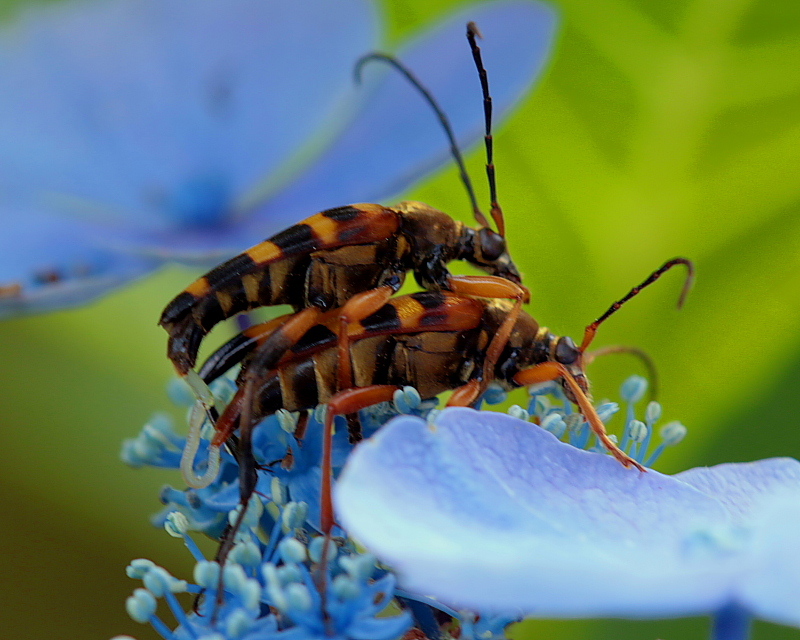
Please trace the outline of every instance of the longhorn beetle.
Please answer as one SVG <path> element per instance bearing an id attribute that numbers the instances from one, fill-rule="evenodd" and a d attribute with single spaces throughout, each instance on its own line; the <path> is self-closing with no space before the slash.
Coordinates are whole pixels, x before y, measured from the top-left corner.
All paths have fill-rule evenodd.
<path id="1" fill-rule="evenodd" d="M 358 204 L 323 211 L 281 232 L 215 268 L 191 284 L 165 307 L 159 322 L 169 334 L 168 357 L 203 402 L 208 415 L 214 422 L 219 415 L 211 405 L 214 397 L 193 369 L 202 338 L 219 322 L 242 311 L 269 305 L 290 304 L 296 313 L 285 318 L 260 347 L 252 366 L 270 370 L 289 346 L 301 338 L 324 312 L 335 308 L 342 327 L 375 313 L 400 288 L 407 272 L 412 270 L 419 285 L 431 291 L 449 291 L 470 296 L 497 297 L 528 302 L 529 294 L 506 248 L 503 213 L 497 202 L 491 129 L 492 107 L 485 73 L 476 42 L 477 28 L 469 24 L 468 37 L 480 75 L 484 101 L 486 166 L 491 198 L 491 216 L 499 231 L 493 231 L 480 208 L 448 118 L 432 95 L 402 63 L 387 54 L 375 53 L 363 57 L 356 65 L 356 75 L 371 59 L 386 62 L 401 72 L 431 106 L 445 132 L 480 229 L 473 229 L 432 207 L 418 202 L 402 202 L 393 209 L 376 204 Z M 342 364 L 338 377 L 340 390 L 351 387 L 347 331 L 339 330 L 338 348 Z M 455 259 L 465 260 L 488 272 L 488 276 L 452 276 L 446 264 Z M 358 439 L 357 415 L 347 416 L 354 439 Z M 240 455 L 247 459 L 250 452 L 243 450 Z M 192 478 L 183 468 L 188 483 Z"/>
<path id="2" fill-rule="evenodd" d="M 253 426 L 279 409 L 307 412 L 323 402 L 328 404 L 324 435 L 321 526 L 324 533 L 329 533 L 334 523 L 330 494 L 333 417 L 337 414 L 349 414 L 379 402 L 390 401 L 397 390 L 409 385 L 416 387 L 423 399 L 433 398 L 446 390 L 455 390 L 447 406 L 467 406 L 474 403 L 487 383 L 496 382 L 506 390 L 552 380 L 560 381 L 568 398 L 577 404 L 599 441 L 625 466 L 643 467 L 620 450 L 607 434 L 587 395 L 589 384 L 585 373 L 586 353 L 600 325 L 620 307 L 671 268 L 682 263 L 690 269 L 679 300 L 683 302 L 692 282 L 692 264 L 682 257 L 668 261 L 586 327 L 580 348 L 568 337 L 558 337 L 509 300 L 466 297 L 444 292 L 424 292 L 392 298 L 372 315 L 346 326 L 350 347 L 347 357 L 352 366 L 353 384 L 349 389 L 339 389 L 337 382 L 341 362 L 337 346 L 340 328 L 337 310 L 329 311 L 297 343 L 281 353 L 274 370 L 253 366 L 251 356 L 245 359 L 238 377 L 238 390 L 218 420 L 209 455 L 211 459 L 238 427 L 242 443 L 249 443 Z M 240 485 L 242 505 L 246 504 L 255 488 L 257 469 L 254 457 L 240 457 Z M 222 373 L 224 359 L 212 357 L 204 368 L 207 383 Z M 267 337 L 278 328 L 280 320 L 260 325 L 251 338 L 264 344 Z M 224 540 L 218 559 L 224 560 L 244 512 Z M 190 450 L 190 464 L 197 448 Z"/>
<path id="3" fill-rule="evenodd" d="M 197 445 L 188 448 L 181 468 L 196 487 L 211 482 L 219 449 L 239 428 L 240 500 L 245 506 L 255 488 L 257 468 L 250 444 L 252 429 L 262 418 L 282 408 L 307 412 L 319 403 L 328 403 L 323 453 L 322 530 L 329 534 L 334 523 L 330 498 L 332 430 L 334 414 L 353 414 L 366 406 L 391 399 L 397 389 L 407 385 L 416 387 L 423 398 L 431 398 L 446 390 L 455 390 L 448 405 L 467 406 L 475 403 L 492 380 L 508 389 L 551 380 L 560 381 L 568 398 L 578 405 L 600 442 L 624 465 L 643 468 L 618 448 L 608 436 L 587 395 L 589 386 L 585 373 L 589 348 L 599 326 L 625 303 L 675 265 L 683 264 L 689 270 L 678 305 L 682 304 L 693 281 L 693 264 L 682 257 L 666 262 L 586 328 L 579 348 L 569 337 L 556 337 L 520 308 L 526 296 L 516 272 L 485 265 L 491 276 L 432 281 L 428 291 L 390 299 L 393 288 L 388 293 L 365 290 L 343 300 L 343 307 L 312 306 L 244 331 L 212 355 L 199 373 L 207 383 L 241 361 L 237 392 L 216 422 L 207 471 L 202 478 L 193 478 L 193 460 Z M 491 190 L 492 216 L 503 233 L 502 212 L 497 202 L 492 160 L 490 96 L 473 25 L 466 31 L 481 79 L 486 117 L 487 172 Z M 202 316 L 187 315 L 179 332 L 165 322 L 171 337 L 171 350 L 185 337 L 206 331 Z M 219 559 L 223 562 L 244 516 L 244 508 L 220 546 Z M 305 254 L 302 272 L 305 278 L 320 268 L 314 252 Z M 197 355 L 194 351 L 169 352 L 179 370 Z M 210 279 L 206 275 L 191 294 L 199 301 L 201 288 L 211 297 Z M 368 57 L 385 59 L 406 74 L 402 64 L 381 53 Z M 290 260 L 284 253 L 273 264 L 285 270 Z M 502 264 L 513 265 L 503 245 Z M 340 247 L 345 256 L 359 244 Z M 412 243 L 401 233 L 391 239 Z M 435 259 L 446 274 L 445 264 L 437 254 Z M 361 434 L 350 432 L 354 441 Z M 181 295 L 164 312 L 175 306 Z M 346 310 L 357 306 L 355 314 Z"/>

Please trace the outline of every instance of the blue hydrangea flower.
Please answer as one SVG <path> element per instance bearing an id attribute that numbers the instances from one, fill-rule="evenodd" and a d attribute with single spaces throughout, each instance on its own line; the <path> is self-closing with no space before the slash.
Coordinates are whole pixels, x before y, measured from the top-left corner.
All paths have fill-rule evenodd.
<path id="1" fill-rule="evenodd" d="M 431 111 L 400 76 L 381 65 L 368 65 L 361 86 L 352 80 L 355 60 L 379 46 L 379 20 L 370 0 L 203 0 L 73 0 L 24 8 L 0 33 L 0 317 L 81 303 L 172 260 L 213 264 L 320 210 L 353 202 L 387 200 L 448 161 L 447 143 Z M 464 23 L 474 19 L 486 35 L 485 56 L 495 102 L 501 116 L 528 90 L 545 63 L 553 36 L 554 14 L 548 7 L 528 0 L 504 0 L 467 9 L 405 44 L 398 53 L 440 100 L 462 144 L 479 138 L 482 116 L 476 76 L 464 38 Z"/>
<path id="2" fill-rule="evenodd" d="M 282 411 L 266 418 L 253 430 L 253 454 L 264 472 L 259 473 L 256 493 L 268 500 L 289 501 L 306 504 L 306 519 L 313 528 L 319 529 L 323 417 L 324 405 L 309 416 L 304 437 L 299 441 L 294 435 L 298 416 Z M 154 525 L 163 526 L 169 514 L 178 511 L 187 518 L 189 530 L 202 532 L 213 538 L 219 538 L 227 523 L 228 513 L 237 507 L 240 499 L 238 466 L 233 456 L 223 448 L 218 475 L 207 487 L 181 490 L 165 485 L 160 497 L 165 508 L 153 518 Z M 147 466 L 178 469 L 187 439 L 176 431 L 171 419 L 166 414 L 156 414 L 142 429 L 138 436 L 124 441 L 121 452 L 122 461 L 135 468 Z M 436 406 L 436 401 L 422 402 L 416 389 L 409 387 L 396 392 L 394 402 L 375 405 L 359 412 L 364 435 L 368 437 L 397 414 L 407 414 L 426 417 Z M 337 431 L 334 437 L 333 463 L 336 473 L 340 470 L 352 450 L 345 423 L 337 417 Z M 217 406 L 223 406 L 231 399 L 234 386 L 232 378 L 225 376 L 213 382 L 211 386 Z M 182 382 L 176 379 L 170 390 L 171 399 L 180 406 L 192 407 L 196 402 Z M 212 428 L 207 422 L 195 459 L 195 467 L 201 475 L 207 458 Z M 262 525 L 269 531 L 274 524 L 274 514 L 265 510 Z M 277 496 L 275 491 L 285 493 L 284 497 Z"/>
<path id="3" fill-rule="evenodd" d="M 206 559 L 189 534 L 196 531 L 219 539 L 226 525 L 237 517 L 239 506 L 238 467 L 228 452 L 223 452 L 219 473 L 208 487 L 181 491 L 167 486 L 160 496 L 166 508 L 154 518 L 154 523 L 183 540 L 197 561 L 193 582 L 177 579 L 147 560 L 135 560 L 128 569 L 128 576 L 143 580 L 143 588 L 136 589 L 127 604 L 130 615 L 137 621 L 150 624 L 167 640 L 211 636 L 229 640 L 265 638 L 326 638 L 388 640 L 399 637 L 414 624 L 427 632 L 428 637 L 441 637 L 433 609 L 438 609 L 461 623 L 461 636 L 464 640 L 501 638 L 510 619 L 506 616 L 480 616 L 457 611 L 419 595 L 396 590 L 394 575 L 377 566 L 373 557 L 357 553 L 353 544 L 345 538 L 331 551 L 323 582 L 319 581 L 322 538 L 318 535 L 322 405 L 311 417 L 302 441 L 295 440 L 296 416 L 283 411 L 264 420 L 254 431 L 254 452 L 262 467 L 256 490 L 225 568 L 225 596 L 218 601 L 220 566 Z M 170 419 L 159 413 L 142 430 L 139 436 L 123 443 L 122 458 L 131 465 L 177 468 L 187 439 L 176 432 Z M 361 412 L 362 425 L 367 437 L 400 413 L 428 418 L 437 402 L 423 402 L 415 388 L 398 389 L 392 402 L 378 404 Z M 342 423 L 333 443 L 336 472 L 353 449 L 347 440 L 347 430 Z M 232 396 L 233 380 L 223 377 L 211 384 L 217 406 L 223 406 Z M 186 614 L 175 597 L 179 591 L 203 595 L 197 611 Z M 195 403 L 182 386 L 172 385 L 169 396 L 181 406 Z M 396 597 L 407 611 L 387 618 L 384 608 Z M 164 599 L 175 623 L 168 622 L 157 611 L 160 598 Z M 201 468 L 209 443 L 204 438 L 195 457 Z M 337 528 L 337 536 L 347 536 Z"/>
<path id="4" fill-rule="evenodd" d="M 350 534 L 397 571 L 402 589 L 429 594 L 449 604 L 501 614 L 541 617 L 617 617 L 650 618 L 707 614 L 716 616 L 715 638 L 745 638 L 750 615 L 800 627 L 800 461 L 786 458 L 694 469 L 672 476 L 623 468 L 609 456 L 582 450 L 558 440 L 554 434 L 508 415 L 459 408 L 444 410 L 432 424 L 411 416 L 398 417 L 353 452 L 334 489 L 337 518 Z M 648 407 L 647 421 L 656 420 L 661 411 Z M 630 400 L 642 397 L 629 389 Z"/>
<path id="5" fill-rule="evenodd" d="M 376 566 L 374 556 L 358 553 L 350 546 L 338 547 L 330 541 L 326 561 L 321 563 L 325 541 L 320 535 L 303 542 L 296 534 L 307 540 L 303 526 L 302 504 L 268 502 L 279 526 L 273 527 L 269 543 L 263 543 L 255 533 L 258 517 L 246 519 L 244 528 L 223 569 L 217 562 L 207 560 L 189 535 L 189 521 L 181 514 L 173 511 L 165 521 L 165 527 L 172 536 L 182 538 L 197 562 L 192 583 L 174 578 L 164 569 L 145 559 L 134 560 L 128 567 L 128 576 L 143 581 L 143 588 L 136 589 L 126 602 L 127 610 L 135 621 L 151 624 L 165 640 L 182 640 L 211 637 L 227 640 L 308 640 L 328 638 L 336 640 L 394 640 L 411 627 L 411 615 L 406 612 L 387 616 L 384 611 L 394 596 L 394 576 Z M 174 594 L 184 592 L 199 596 L 192 612 L 186 613 Z M 165 600 L 171 615 L 178 624 L 174 629 L 158 613 L 158 601 Z M 257 498 L 248 509 L 259 513 L 262 505 Z M 221 583 L 225 597 L 216 597 Z"/>
<path id="6" fill-rule="evenodd" d="M 160 495 L 166 507 L 153 521 L 183 539 L 198 562 L 194 585 L 171 578 L 147 560 L 134 561 L 128 574 L 145 580 L 145 589 L 136 590 L 127 604 L 134 619 L 150 623 L 168 640 L 216 632 L 223 638 L 298 634 L 303 637 L 321 637 L 322 607 L 331 607 L 340 637 L 373 637 L 405 631 L 411 623 L 428 638 L 439 638 L 456 632 L 465 640 L 504 638 L 507 625 L 522 618 L 523 608 L 498 610 L 488 606 L 473 611 L 456 608 L 413 589 L 396 587 L 394 578 L 374 565 L 373 559 L 356 555 L 347 530 L 337 529 L 339 564 L 330 564 L 329 582 L 345 600 L 322 599 L 319 581 L 307 579 L 318 574 L 321 538 L 309 545 L 307 554 L 299 543 L 314 537 L 319 529 L 320 433 L 325 407 L 320 405 L 311 415 L 302 439 L 296 439 L 297 416 L 283 410 L 263 420 L 254 431 L 254 453 L 261 467 L 256 493 L 251 500 L 237 543 L 228 560 L 243 566 L 225 579 L 233 581 L 221 603 L 212 607 L 219 584 L 219 569 L 205 559 L 188 533 L 195 530 L 219 539 L 227 523 L 237 516 L 239 507 L 238 470 L 233 458 L 224 451 L 218 475 L 207 487 L 181 491 L 167 486 Z M 532 390 L 528 410 L 512 406 L 509 413 L 538 421 L 542 429 L 527 424 L 527 429 L 556 433 L 582 447 L 595 448 L 579 415 L 573 412 L 559 385 L 547 384 Z M 178 467 L 187 440 L 175 432 L 169 419 L 157 414 L 137 437 L 123 443 L 123 459 L 133 466 Z M 361 411 L 360 416 L 365 435 L 370 437 L 399 414 L 431 422 L 441 415 L 434 400 L 422 401 L 417 390 L 407 387 L 396 392 L 392 400 Z M 623 386 L 622 395 L 629 407 L 623 433 L 652 430 L 662 411 L 657 403 L 648 404 L 644 422 L 637 421 L 634 407 L 646 390 L 646 380 L 632 377 Z M 174 610 L 178 605 L 161 583 L 175 590 L 205 593 L 200 617 Z M 341 422 L 334 439 L 334 470 L 337 474 L 354 448 L 348 443 L 346 425 Z M 215 406 L 223 407 L 235 392 L 235 381 L 227 375 L 211 383 Z M 376 624 L 372 617 L 385 606 L 385 598 L 395 597 L 409 615 Z M 199 405 L 181 381 L 170 386 L 170 398 L 179 405 L 196 409 Z M 338 575 L 356 566 L 368 568 L 373 579 L 356 588 Z M 258 592 L 260 601 L 282 610 L 288 618 L 257 614 L 249 603 Z M 165 597 L 178 626 L 175 630 L 155 614 L 158 597 Z M 203 439 L 196 455 L 194 473 L 203 475 L 209 440 Z M 597 407 L 603 420 L 611 420 L 619 408 L 614 402 Z M 482 399 L 489 403 L 501 402 L 507 394 L 491 387 Z M 275 578 L 286 574 L 299 585 L 277 590 Z M 639 446 L 638 456 L 653 458 L 645 446 Z M 650 436 L 641 432 L 635 439 L 640 444 Z M 204 438 L 211 437 L 211 424 L 206 424 Z M 672 423 L 663 432 L 679 431 Z M 303 562 L 305 567 L 278 565 Z M 238 583 L 245 577 L 255 579 L 243 585 Z M 442 613 L 449 622 L 442 626 Z"/>

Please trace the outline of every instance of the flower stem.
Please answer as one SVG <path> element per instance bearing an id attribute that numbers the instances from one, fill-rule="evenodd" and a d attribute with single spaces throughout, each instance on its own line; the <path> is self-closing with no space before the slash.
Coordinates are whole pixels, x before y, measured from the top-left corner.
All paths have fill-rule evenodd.
<path id="1" fill-rule="evenodd" d="M 735 604 L 731 604 L 725 606 L 717 612 L 712 621 L 711 640 L 747 640 L 750 636 L 751 622 L 751 618 L 748 612 L 741 607 Z"/>

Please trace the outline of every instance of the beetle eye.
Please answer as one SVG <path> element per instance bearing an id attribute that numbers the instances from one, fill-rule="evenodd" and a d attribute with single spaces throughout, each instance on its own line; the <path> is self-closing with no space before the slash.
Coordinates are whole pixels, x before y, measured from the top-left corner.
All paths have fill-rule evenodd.
<path id="1" fill-rule="evenodd" d="M 493 262 L 500 258 L 506 251 L 506 246 L 504 238 L 490 229 L 486 228 L 479 229 L 479 246 L 482 259 L 488 262 Z"/>
<path id="2" fill-rule="evenodd" d="M 573 340 L 569 337 L 561 337 L 556 345 L 555 354 L 556 361 L 562 364 L 567 365 L 573 364 L 578 359 L 580 352 Z"/>

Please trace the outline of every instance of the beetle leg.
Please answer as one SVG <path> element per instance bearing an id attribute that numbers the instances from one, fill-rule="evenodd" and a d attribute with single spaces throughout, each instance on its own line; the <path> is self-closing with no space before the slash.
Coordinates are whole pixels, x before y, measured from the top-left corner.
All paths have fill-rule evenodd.
<path id="1" fill-rule="evenodd" d="M 603 445 L 623 466 L 628 467 L 632 466 L 641 471 L 646 470 L 642 465 L 623 452 L 609 437 L 602 421 L 581 387 L 570 372 L 563 364 L 552 361 L 548 361 L 523 370 L 514 376 L 514 381 L 521 386 L 528 386 L 539 383 L 556 380 L 560 378 L 564 380 L 585 418 L 598 439 Z"/>
<path id="2" fill-rule="evenodd" d="M 328 403 L 324 431 L 323 446 L 321 492 L 321 530 L 328 537 L 334 525 L 334 519 L 331 488 L 332 484 L 332 447 L 333 423 L 335 415 L 351 414 L 372 405 L 392 400 L 394 394 L 400 387 L 393 385 L 374 385 L 365 387 L 348 389 L 339 392 L 332 397 Z"/>
<path id="3" fill-rule="evenodd" d="M 350 298 L 341 309 L 339 317 L 338 344 L 338 363 L 337 368 L 338 390 L 342 391 L 353 387 L 353 379 L 348 328 L 350 324 L 361 321 L 374 313 L 388 301 L 395 291 L 392 286 L 386 285 L 375 289 L 357 294 Z"/>
<path id="4" fill-rule="evenodd" d="M 209 384 L 240 362 L 248 355 L 263 344 L 274 332 L 293 316 L 293 314 L 287 314 L 275 318 L 266 322 L 254 325 L 246 329 L 224 344 L 207 358 L 199 370 L 199 375 L 205 383 Z"/>
<path id="5" fill-rule="evenodd" d="M 481 390 L 481 382 L 477 379 L 473 379 L 464 385 L 454 390 L 447 404 L 448 407 L 453 406 L 468 407 L 473 405 L 479 399 Z"/>
<path id="6" fill-rule="evenodd" d="M 485 391 L 490 381 L 494 379 L 494 370 L 499 358 L 507 344 L 520 313 L 522 303 L 530 301 L 530 293 L 525 287 L 496 276 L 454 276 L 449 279 L 454 292 L 463 295 L 496 298 L 506 298 L 516 300 L 515 304 L 505 318 L 487 346 L 481 380 L 477 391 L 478 397 Z M 471 401 L 458 406 L 465 406 L 474 402 L 477 398 Z"/>
<path id="7" fill-rule="evenodd" d="M 482 275 L 474 276 L 450 276 L 448 283 L 451 291 L 457 294 L 475 297 L 520 300 L 525 303 L 530 302 L 530 291 L 525 287 L 498 276 Z"/>

